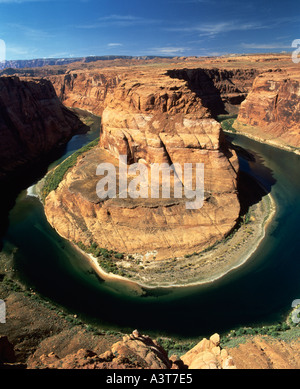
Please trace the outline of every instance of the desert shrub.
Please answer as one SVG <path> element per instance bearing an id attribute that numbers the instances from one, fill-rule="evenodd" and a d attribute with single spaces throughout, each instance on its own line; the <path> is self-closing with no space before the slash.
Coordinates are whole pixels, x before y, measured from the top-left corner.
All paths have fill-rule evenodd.
<path id="1" fill-rule="evenodd" d="M 56 190 L 60 183 L 63 179 L 68 170 L 73 167 L 76 163 L 79 156 L 88 151 L 99 143 L 99 138 L 98 138 L 78 150 L 65 160 L 59 165 L 45 176 L 44 185 L 40 193 L 41 199 L 44 203 L 46 198 L 52 190 Z"/>

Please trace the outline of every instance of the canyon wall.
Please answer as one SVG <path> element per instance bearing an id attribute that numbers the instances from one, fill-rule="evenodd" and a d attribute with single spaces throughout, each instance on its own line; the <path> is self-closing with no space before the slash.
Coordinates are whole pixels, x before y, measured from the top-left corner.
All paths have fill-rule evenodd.
<path id="1" fill-rule="evenodd" d="M 55 148 L 69 140 L 71 136 L 84 127 L 75 114 L 63 106 L 57 97 L 54 89 L 50 82 L 46 80 L 20 79 L 17 77 L 0 77 L 0 179 L 5 178 L 23 166 L 32 161 L 44 156 Z"/>
<path id="2" fill-rule="evenodd" d="M 300 76 L 296 69 L 288 70 L 279 70 L 264 72 L 255 79 L 252 89 L 245 101 L 241 104 L 237 121 L 234 126 L 237 130 L 253 136 L 276 146 L 290 146 L 300 148 L 300 129 L 299 125 L 300 119 Z"/>
<path id="3" fill-rule="evenodd" d="M 208 108 L 211 113 L 215 116 L 228 113 L 237 115 L 240 103 L 244 100 L 251 89 L 253 81 L 259 72 L 257 69 L 221 69 L 213 68 L 211 69 L 199 68 L 197 69 L 178 69 L 167 71 L 170 77 L 182 79 L 187 81 L 190 88 L 201 100 L 204 106 Z"/>
<path id="4" fill-rule="evenodd" d="M 89 111 L 96 115 L 101 116 L 104 108 L 104 103 L 107 93 L 115 88 L 119 82 L 119 77 L 117 72 L 113 70 L 111 71 L 107 70 L 103 72 L 97 71 L 82 71 L 72 71 L 66 74 L 50 76 L 48 78 L 53 85 L 59 98 L 64 105 L 68 107 L 84 109 Z"/>
<path id="5" fill-rule="evenodd" d="M 179 68 L 164 71 L 164 75 L 176 79 L 180 79 L 186 82 L 189 89 L 195 93 L 197 97 L 201 99 L 202 106 L 205 107 L 215 116 L 226 113 L 237 114 L 240 103 L 245 99 L 251 88 L 253 82 L 259 71 L 251 68 L 241 69 L 191 68 Z M 94 69 L 84 70 L 80 69 L 76 70 L 70 70 L 66 75 L 47 76 L 53 84 L 59 97 L 64 104 L 69 107 L 76 107 L 90 110 L 95 114 L 101 115 L 104 108 L 104 102 L 107 94 L 117 86 L 120 80 L 119 76 L 123 75 L 127 70 L 121 67 L 98 71 Z M 137 73 L 141 72 L 137 68 Z M 148 68 L 144 70 L 148 73 Z M 128 70 L 128 74 L 133 73 Z"/>
<path id="6" fill-rule="evenodd" d="M 82 242 L 87 245 L 94 241 L 101 247 L 127 253 L 147 255 L 151 251 L 156 259 L 170 258 L 201 250 L 221 239 L 233 229 L 239 216 L 240 208 L 237 193 L 238 160 L 234 151 L 229 149 L 220 126 L 213 118 L 198 96 L 189 89 L 186 81 L 168 77 L 163 71 L 119 72 L 117 87 L 109 89 L 105 98 L 102 116 L 102 129 L 100 139 L 100 147 L 88 152 L 67 175 L 56 191 L 50 193 L 45 202 L 45 211 L 49 222 L 60 234 L 71 241 Z M 119 198 L 100 200 L 96 194 L 96 186 L 99 179 L 95 174 L 98 164 L 102 162 L 110 162 L 117 166 L 119 155 L 127 155 L 129 163 L 141 162 L 149 169 L 152 163 L 180 163 L 203 163 L 205 171 L 204 194 L 204 206 L 199 209 L 186 209 L 186 199 Z M 164 187 L 164 182 L 160 182 L 160 187 Z"/>

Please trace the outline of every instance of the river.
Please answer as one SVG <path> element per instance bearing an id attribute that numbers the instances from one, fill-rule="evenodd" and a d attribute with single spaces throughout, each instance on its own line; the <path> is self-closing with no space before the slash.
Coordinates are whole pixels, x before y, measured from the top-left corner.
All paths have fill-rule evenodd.
<path id="1" fill-rule="evenodd" d="M 231 135 L 234 143 L 253 153 L 255 161 L 240 160 L 242 169 L 259 179 L 271 192 L 277 207 L 276 215 L 267 230 L 265 238 L 253 256 L 241 267 L 232 271 L 222 278 L 210 284 L 195 287 L 146 290 L 143 295 L 137 295 L 120 282 L 107 282 L 100 279 L 91 268 L 87 261 L 50 227 L 47 221 L 41 204 L 37 198 L 30 196 L 24 190 L 18 197 L 16 203 L 9 216 L 9 226 L 4 238 L 4 252 L 11 253 L 14 249 L 14 267 L 23 282 L 46 298 L 88 321 L 105 328 L 118 329 L 127 332 L 136 328 L 145 333 L 185 337 L 193 337 L 208 336 L 215 332 L 224 333 L 239 326 L 269 324 L 282 320 L 291 308 L 292 301 L 300 297 L 300 242 L 299 235 L 300 205 L 300 156 L 262 144 L 238 135 Z M 87 134 L 74 137 L 69 144 L 61 160 L 80 147 L 99 136 L 96 130 Z"/>

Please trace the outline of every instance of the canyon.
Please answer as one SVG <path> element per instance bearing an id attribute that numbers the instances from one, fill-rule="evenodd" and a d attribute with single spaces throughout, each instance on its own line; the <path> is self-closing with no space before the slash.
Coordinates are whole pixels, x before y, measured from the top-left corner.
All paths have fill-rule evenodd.
<path id="1" fill-rule="evenodd" d="M 238 183 L 239 171 L 237 155 L 227 143 L 221 126 L 215 119 L 220 115 L 235 115 L 241 106 L 238 122 L 244 117 L 251 118 L 247 111 L 256 112 L 251 99 L 264 74 L 280 75 L 275 88 L 280 88 L 284 78 L 280 73 L 297 74 L 288 68 L 287 58 L 241 58 L 228 58 L 216 67 L 218 60 L 201 63 L 201 68 L 195 68 L 196 60 L 185 61 L 179 60 L 173 64 L 164 61 L 160 67 L 146 61 L 141 65 L 126 65 L 97 69 L 97 62 L 87 68 L 71 69 L 66 74 L 49 76 L 61 101 L 68 107 L 85 109 L 101 116 L 102 123 L 99 150 L 95 149 L 86 154 L 67 175 L 55 192 L 50 193 L 45 203 L 45 211 L 49 222 L 62 236 L 71 241 L 88 246 L 93 243 L 102 248 L 123 253 L 130 256 L 138 254 L 145 258 L 161 259 L 176 258 L 195 252 L 200 252 L 226 237 L 234 229 L 240 215 L 240 206 L 238 196 Z M 120 155 L 126 155 L 130 164 L 142 162 L 148 169 L 154 163 L 180 164 L 202 162 L 205 167 L 205 193 L 204 204 L 201 209 L 186 212 L 182 201 L 166 199 L 108 199 L 100 201 L 95 192 L 98 177 L 94 174 L 98 165 L 109 160 L 116 166 Z M 292 116 L 277 114 L 269 120 L 274 124 L 270 132 L 273 138 L 276 125 L 282 125 L 284 130 L 284 120 L 297 124 L 297 95 L 293 88 L 285 88 L 285 103 L 279 98 L 278 109 L 284 110 L 290 104 L 290 110 L 296 109 Z M 294 141 L 297 129 L 290 127 L 287 136 Z M 270 60 L 274 61 L 274 72 L 269 72 Z M 257 105 L 266 100 L 256 98 Z M 261 107 L 261 112 L 266 112 L 265 107 Z M 280 121 L 275 125 L 275 116 Z"/>
<path id="2" fill-rule="evenodd" d="M 295 151 L 299 150 L 299 75 L 297 66 L 292 66 L 288 57 L 283 55 L 277 58 L 273 56 L 248 56 L 206 59 L 189 58 L 101 61 L 89 63 L 75 63 L 59 66 L 26 70 L 0 78 L 0 138 L 1 178 L 13 177 L 30 163 L 34 163 L 59 145 L 64 145 L 75 133 L 88 130 L 71 109 L 83 109 L 101 117 L 102 122 L 99 145 L 79 157 L 76 164 L 68 171 L 56 190 L 51 192 L 45 200 L 45 212 L 49 222 L 59 234 L 70 241 L 88 246 L 93 242 L 100 247 L 126 254 L 128 260 L 138 252 L 147 260 L 171 258 L 202 251 L 230 234 L 242 214 L 239 196 L 239 165 L 236 152 L 227 141 L 221 126 L 216 119 L 221 115 L 238 115 L 233 129 L 256 139 Z M 298 368 L 299 341 L 291 344 L 271 339 L 252 338 L 245 344 L 232 350 L 222 349 L 215 337 L 205 340 L 181 358 L 166 356 L 166 352 L 148 337 L 137 332 L 110 343 L 84 333 L 76 345 L 77 332 L 56 325 L 60 318 L 55 317 L 55 325 L 44 324 L 42 337 L 45 341 L 33 345 L 22 362 L 26 362 L 30 368 L 183 368 L 220 368 L 225 367 L 248 368 Z M 96 167 L 103 162 L 110 162 L 117 167 L 119 155 L 126 155 L 131 164 L 138 162 L 149 168 L 152 163 L 169 163 L 202 162 L 206 165 L 204 206 L 199 210 L 185 210 L 185 199 L 106 199 L 102 201 L 97 197 L 95 189 L 99 177 L 95 176 Z M 26 349 L 26 342 L 39 330 L 30 323 L 23 344 L 18 335 L 22 326 L 22 304 L 11 299 L 20 328 L 15 330 L 13 342 Z M 15 363 L 12 348 L 7 339 L 0 338 L 8 358 L 2 358 L 1 363 Z M 64 345 L 72 337 L 74 345 L 65 353 L 52 351 L 59 348 L 64 335 L 58 336 L 62 329 L 66 330 Z M 39 308 L 31 310 L 52 316 Z"/>
<path id="3" fill-rule="evenodd" d="M 128 71 L 123 74 L 119 72 L 117 82 L 115 75 L 105 78 L 104 86 L 105 96 L 101 109 L 102 125 L 99 149 L 95 149 L 86 154 L 66 176 L 55 192 L 51 192 L 45 202 L 45 211 L 49 222 L 61 235 L 72 241 L 80 241 L 88 247 L 92 240 L 102 248 L 131 254 L 157 251 L 156 259 L 160 259 L 183 255 L 187 253 L 201 250 L 219 240 L 232 230 L 238 218 L 240 210 L 237 194 L 238 161 L 235 152 L 228 147 L 219 124 L 212 118 L 208 109 L 203 106 L 201 99 L 187 87 L 186 81 L 168 77 L 162 72 L 153 71 L 135 72 Z M 126 155 L 129 163 L 141 162 L 148 167 L 153 163 L 180 164 L 201 162 L 205 164 L 205 199 L 203 209 L 186 211 L 183 199 L 114 199 L 100 202 L 95 190 L 99 177 L 95 176 L 97 165 L 106 161 L 111 161 L 116 165 L 120 155 Z M 89 95 L 93 104 L 101 102 L 101 90 L 96 86 Z M 113 80 L 114 88 L 108 80 Z M 100 114 L 100 107 L 95 111 Z"/>
<path id="4" fill-rule="evenodd" d="M 298 120 L 299 112 L 299 85 L 296 67 L 291 66 L 286 56 L 247 56 L 209 59 L 186 58 L 154 59 L 122 59 L 76 62 L 58 66 L 31 69 L 31 77 L 27 76 L 25 68 L 23 75 L 2 77 L 2 106 L 8 106 L 18 98 L 6 92 L 9 83 L 16 83 L 19 94 L 28 89 L 27 104 L 18 102 L 19 112 L 14 111 L 13 117 L 20 117 L 25 130 L 7 131 L 2 144 L 10 143 L 10 149 L 2 152 L 2 169 L 14 169 L 28 159 L 33 159 L 63 143 L 83 125 L 70 109 L 82 109 L 101 117 L 101 132 L 99 149 L 95 148 L 78 160 L 74 168 L 70 169 L 56 191 L 51 192 L 45 202 L 45 210 L 48 220 L 61 236 L 76 243 L 80 242 L 87 246 L 94 243 L 102 248 L 132 255 L 148 255 L 156 259 L 179 257 L 206 249 L 227 236 L 237 224 L 241 211 L 238 191 L 239 169 L 237 155 L 227 142 L 220 124 L 215 120 L 221 115 L 239 115 L 233 127 L 241 133 L 246 133 L 245 127 L 256 126 L 274 142 L 278 139 L 283 143 L 297 148 L 299 140 Z M 94 172 L 99 164 L 109 160 L 116 166 L 120 155 L 126 155 L 129 164 L 142 162 L 148 169 L 153 163 L 180 164 L 202 162 L 205 167 L 204 205 L 201 209 L 185 211 L 183 199 L 108 199 L 100 202 L 95 190 L 98 178 Z M 44 100 L 32 103 L 29 94 L 42 95 Z M 39 108 L 38 104 L 43 104 L 44 112 Z M 34 77 L 41 75 L 44 70 L 44 78 Z M 21 125 L 11 122 L 14 127 Z M 165 184 L 160 182 L 160 189 Z"/>

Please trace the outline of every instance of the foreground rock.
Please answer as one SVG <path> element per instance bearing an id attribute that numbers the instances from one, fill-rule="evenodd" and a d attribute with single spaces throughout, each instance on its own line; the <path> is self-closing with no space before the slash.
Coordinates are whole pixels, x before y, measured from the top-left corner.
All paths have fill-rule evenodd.
<path id="1" fill-rule="evenodd" d="M 268 337 L 261 337 L 257 336 L 247 340 L 245 343 L 233 348 L 227 350 L 234 359 L 237 369 L 300 369 L 300 344 L 299 339 L 291 342 L 287 342 Z"/>
<path id="2" fill-rule="evenodd" d="M 61 358 L 57 355 L 53 353 L 40 356 L 39 360 L 34 360 L 28 362 L 28 369 L 40 368 L 39 369 L 49 368 L 54 369 L 188 369 L 220 369 L 235 368 L 232 358 L 228 356 L 227 351 L 220 348 L 219 343 L 220 338 L 218 334 L 213 335 L 210 340 L 204 339 L 193 349 L 179 359 L 175 355 L 169 358 L 167 353 L 157 342 L 152 340 L 149 336 L 142 335 L 136 330 L 130 335 L 123 336 L 123 340 L 114 344 L 111 349 L 100 355 L 88 350 L 81 349 L 74 353 Z"/>
<path id="3" fill-rule="evenodd" d="M 140 335 L 136 330 L 130 335 L 126 335 L 123 340 L 114 344 L 111 349 L 100 355 L 90 351 L 82 349 L 75 353 L 68 355 L 64 358 L 60 358 L 53 353 L 41 356 L 38 361 L 35 361 L 28 364 L 28 368 L 76 369 L 134 369 L 138 368 L 151 369 L 167 369 L 171 368 L 172 364 L 168 357 L 166 351 L 148 336 Z"/>
<path id="4" fill-rule="evenodd" d="M 220 337 L 218 334 L 214 334 L 209 340 L 205 338 L 197 345 L 191 350 L 180 358 L 189 369 L 235 369 L 236 367 L 232 357 L 228 353 L 226 349 L 221 349 L 220 344 Z"/>
<path id="5" fill-rule="evenodd" d="M 6 336 L 1 336 L 0 334 L 0 369 L 25 369 L 27 365 L 20 363 L 16 362 L 16 358 L 14 348 L 12 344 L 11 344 Z"/>
<path id="6" fill-rule="evenodd" d="M 94 348 L 90 349 L 81 348 L 81 342 L 72 341 L 69 347 L 65 338 L 66 349 L 61 345 L 59 337 L 52 337 L 49 343 L 46 338 L 43 343 L 48 342 L 47 348 L 51 347 L 46 354 L 41 353 L 43 346 L 24 363 L 16 362 L 14 348 L 6 336 L 0 336 L 0 368 L 9 369 L 105 369 L 208 369 L 300 369 L 300 344 L 299 340 L 288 342 L 264 336 L 247 337 L 246 342 L 232 348 L 221 348 L 220 343 L 220 336 L 216 333 L 208 339 L 204 338 L 193 348 L 179 358 L 175 354 L 169 357 L 167 353 L 157 342 L 135 330 L 131 335 L 125 335 L 122 340 L 115 343 L 104 352 L 100 353 Z M 98 337 L 100 344 L 92 343 L 98 350 L 102 348 L 101 337 Z M 89 337 L 95 338 L 90 332 Z"/>

